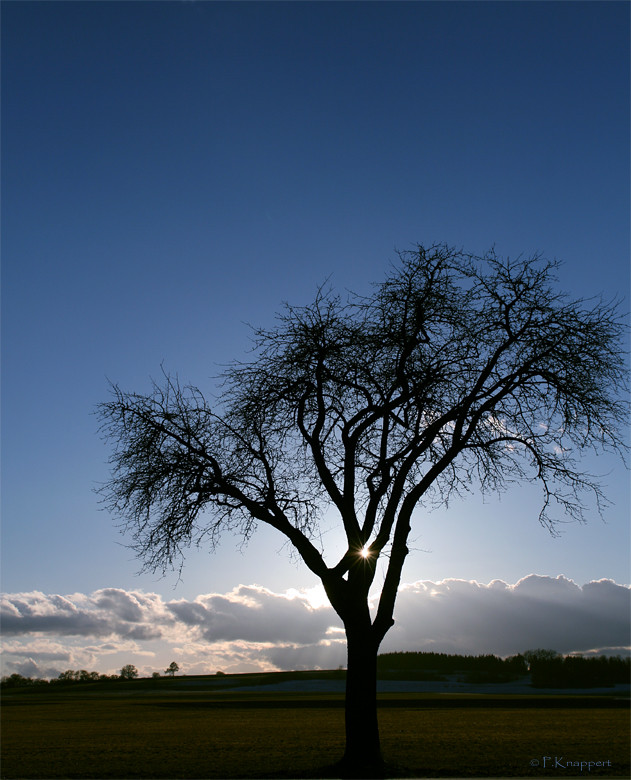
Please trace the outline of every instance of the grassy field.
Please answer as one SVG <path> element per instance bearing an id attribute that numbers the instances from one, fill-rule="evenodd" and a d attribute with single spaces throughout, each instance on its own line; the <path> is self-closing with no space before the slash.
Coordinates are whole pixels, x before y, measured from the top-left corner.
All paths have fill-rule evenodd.
<path id="1" fill-rule="evenodd" d="M 343 698 L 333 694 L 260 694 L 227 690 L 192 692 L 165 687 L 135 687 L 133 683 L 114 688 L 71 687 L 61 690 L 7 692 L 3 697 L 1 778 L 192 778 L 321 777 L 325 767 L 340 758 L 343 750 Z M 404 777 L 557 777 L 578 776 L 629 777 L 629 710 L 603 698 L 533 697 L 436 696 L 413 694 L 382 695 L 380 721 L 384 756 L 396 768 L 392 775 Z M 580 762 L 601 762 L 601 766 L 581 766 Z"/>

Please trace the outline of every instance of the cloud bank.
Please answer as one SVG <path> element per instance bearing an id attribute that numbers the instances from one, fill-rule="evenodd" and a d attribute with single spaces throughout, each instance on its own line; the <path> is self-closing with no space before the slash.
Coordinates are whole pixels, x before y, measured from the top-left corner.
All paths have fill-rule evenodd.
<path id="1" fill-rule="evenodd" d="M 345 663 L 345 642 L 341 622 L 318 589 L 277 593 L 257 585 L 240 585 L 228 593 L 203 594 L 192 600 L 166 600 L 160 594 L 106 587 L 91 594 L 49 595 L 37 592 L 2 595 L 0 613 L 3 640 L 3 675 L 17 672 L 28 676 L 53 677 L 68 668 L 113 673 L 126 663 L 134 663 L 143 675 L 164 670 L 171 660 L 176 660 L 184 673 L 199 674 L 223 671 L 261 671 L 277 669 L 335 668 Z M 486 584 L 452 578 L 438 582 L 420 581 L 401 586 L 395 614 L 396 623 L 383 642 L 381 651 L 408 650 L 474 654 L 490 653 L 505 656 L 542 646 L 562 652 L 628 652 L 630 637 L 631 588 L 603 579 L 580 586 L 565 577 L 530 575 L 511 585 L 498 579 Z"/>

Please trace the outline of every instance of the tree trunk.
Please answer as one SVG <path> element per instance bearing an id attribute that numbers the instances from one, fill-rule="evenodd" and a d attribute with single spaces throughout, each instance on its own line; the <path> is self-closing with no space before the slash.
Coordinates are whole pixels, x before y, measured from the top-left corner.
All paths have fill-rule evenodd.
<path id="1" fill-rule="evenodd" d="M 379 642 L 375 640 L 371 625 L 359 628 L 355 626 L 346 628 L 347 640 L 347 663 L 345 711 L 346 747 L 342 763 L 346 776 L 368 777 L 378 776 L 383 767 L 378 728 L 376 691 L 377 653 Z"/>

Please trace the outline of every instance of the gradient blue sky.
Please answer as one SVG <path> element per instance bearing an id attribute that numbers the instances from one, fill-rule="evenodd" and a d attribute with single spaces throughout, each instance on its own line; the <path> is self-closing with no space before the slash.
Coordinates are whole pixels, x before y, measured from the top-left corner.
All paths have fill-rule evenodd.
<path id="1" fill-rule="evenodd" d="M 560 286 L 575 296 L 617 295 L 629 302 L 629 7 L 628 3 L 433 2 L 404 3 L 4 2 L 2 10 L 2 470 L 2 590 L 11 593 L 88 594 L 108 588 L 157 594 L 163 599 L 189 599 L 254 583 L 277 593 L 316 585 L 307 569 L 289 559 L 273 531 L 261 531 L 243 553 L 229 536 L 214 557 L 197 550 L 188 557 L 182 577 L 135 576 L 139 567 L 92 491 L 106 476 L 108 451 L 97 435 L 94 405 L 107 397 L 107 377 L 128 389 L 145 391 L 162 365 L 211 393 L 221 364 L 247 355 L 249 332 L 245 323 L 270 324 L 282 300 L 306 304 L 326 276 L 340 289 L 367 290 L 369 282 L 381 279 L 397 248 L 442 241 L 480 254 L 494 245 L 499 254 L 541 253 L 564 261 Z M 591 464 L 605 479 L 613 504 L 603 525 L 595 513 L 587 525 L 566 525 L 556 540 L 537 524 L 537 490 L 527 485 L 495 501 L 476 497 L 418 519 L 404 581 L 502 580 L 513 585 L 529 575 L 565 576 L 579 585 L 604 578 L 629 585 L 629 478 L 619 463 L 602 457 Z M 340 541 L 333 530 L 325 537 L 333 546 Z"/>

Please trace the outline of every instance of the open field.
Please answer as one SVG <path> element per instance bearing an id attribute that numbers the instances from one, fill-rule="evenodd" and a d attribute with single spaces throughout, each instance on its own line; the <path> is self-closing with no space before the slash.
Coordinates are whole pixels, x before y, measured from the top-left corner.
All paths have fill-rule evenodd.
<path id="1" fill-rule="evenodd" d="M 332 693 L 262 693 L 225 689 L 197 691 L 181 690 L 182 679 L 151 687 L 140 680 L 118 686 L 91 686 L 10 692 L 3 694 L 1 778 L 198 778 L 323 777 L 325 767 L 340 758 L 343 750 L 343 696 Z M 555 777 L 577 776 L 630 777 L 628 703 L 613 697 L 587 696 L 515 696 L 491 697 L 478 695 L 384 694 L 380 698 L 380 719 L 384 756 L 396 769 L 392 774 L 404 777 Z M 588 768 L 570 762 L 602 762 Z"/>

